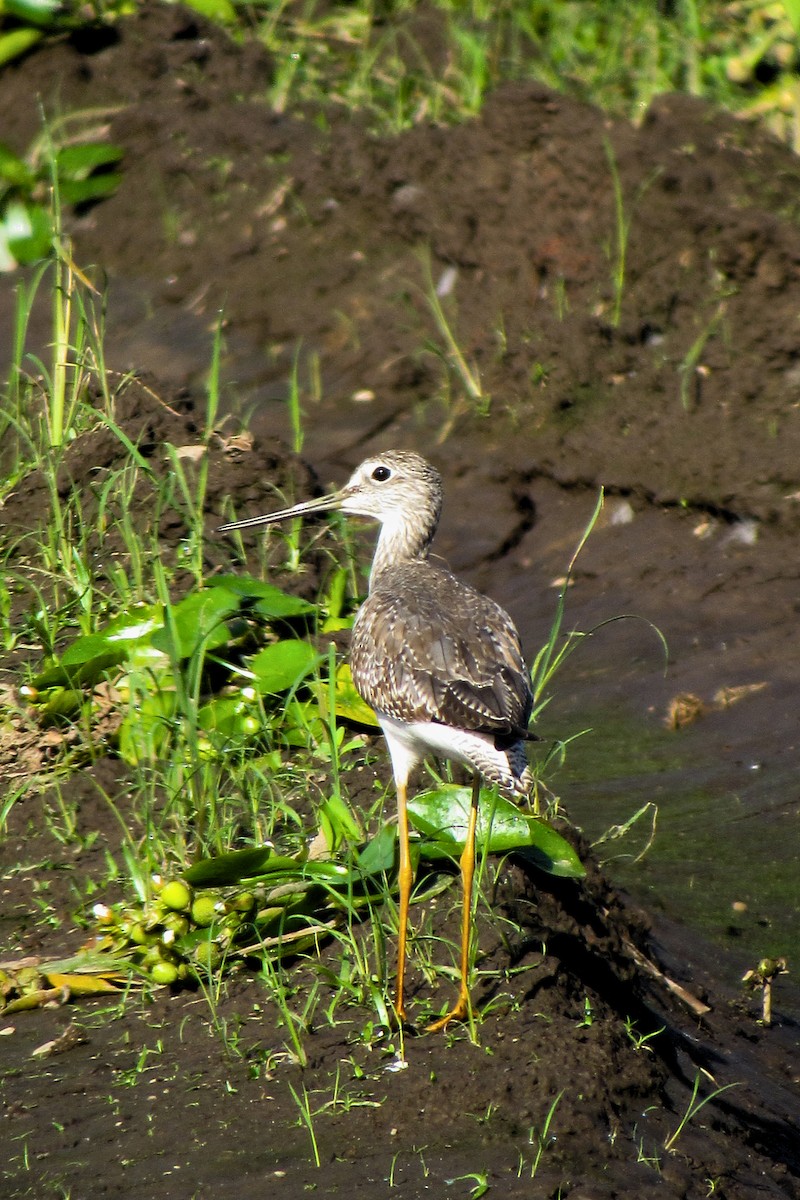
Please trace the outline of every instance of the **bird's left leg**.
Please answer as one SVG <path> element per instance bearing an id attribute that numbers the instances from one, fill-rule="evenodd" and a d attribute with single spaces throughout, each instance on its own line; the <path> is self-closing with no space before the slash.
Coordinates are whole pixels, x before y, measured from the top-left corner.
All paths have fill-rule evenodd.
<path id="1" fill-rule="evenodd" d="M 405 774 L 398 776 L 396 783 L 398 812 L 399 869 L 399 907 L 398 952 L 395 1010 L 401 1026 L 406 1020 L 404 993 L 408 915 L 411 889 L 413 884 L 413 870 L 410 857 L 408 816 L 407 811 L 407 778 Z"/>
<path id="2" fill-rule="evenodd" d="M 473 781 L 470 811 L 465 845 L 460 860 L 463 893 L 460 984 L 458 998 L 453 1008 L 443 1017 L 427 1026 L 428 1031 L 433 1032 L 443 1029 L 453 1020 L 464 1020 L 470 1013 L 469 974 L 471 943 L 472 898 L 475 862 L 475 845 L 477 820 L 481 786 L 481 776 L 476 772 Z"/>

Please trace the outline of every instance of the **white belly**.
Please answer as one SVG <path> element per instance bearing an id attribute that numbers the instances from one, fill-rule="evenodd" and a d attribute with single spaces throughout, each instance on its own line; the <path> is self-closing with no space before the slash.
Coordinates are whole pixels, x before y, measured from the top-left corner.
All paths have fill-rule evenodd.
<path id="1" fill-rule="evenodd" d="M 490 735 L 430 722 L 402 722 L 377 710 L 378 719 L 387 741 L 392 761 L 394 775 L 397 780 L 406 780 L 412 769 L 428 754 L 460 762 L 483 776 L 488 783 L 518 794 L 525 794 L 529 788 L 523 744 L 508 751 L 497 749 Z"/>

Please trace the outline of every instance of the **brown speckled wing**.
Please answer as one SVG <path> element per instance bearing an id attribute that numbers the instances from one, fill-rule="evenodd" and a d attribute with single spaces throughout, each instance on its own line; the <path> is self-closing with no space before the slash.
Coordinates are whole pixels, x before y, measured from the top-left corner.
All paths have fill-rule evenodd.
<path id="1" fill-rule="evenodd" d="M 356 618 L 351 649 L 351 668 L 356 688 L 369 704 L 402 721 L 434 721 L 456 727 L 500 735 L 517 735 L 527 730 L 532 701 L 529 679 L 517 632 L 508 614 L 494 602 L 445 571 L 424 561 L 393 566 L 383 571 Z"/>

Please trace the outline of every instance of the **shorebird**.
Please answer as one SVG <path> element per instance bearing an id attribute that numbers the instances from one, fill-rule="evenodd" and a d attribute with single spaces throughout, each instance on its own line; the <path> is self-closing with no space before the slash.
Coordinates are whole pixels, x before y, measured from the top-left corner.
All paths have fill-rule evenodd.
<path id="1" fill-rule="evenodd" d="M 455 1005 L 428 1029 L 439 1029 L 470 1015 L 469 970 L 476 824 L 482 779 L 521 799 L 528 796 L 532 782 L 525 750 L 532 705 L 531 685 L 517 629 L 502 607 L 429 559 L 429 549 L 438 525 L 442 503 L 442 481 L 436 469 L 414 452 L 388 451 L 365 460 L 340 491 L 274 513 L 228 523 L 220 531 L 245 528 L 311 513 L 335 510 L 376 520 L 381 527 L 371 568 L 368 595 L 355 617 L 350 656 L 352 678 L 359 693 L 375 712 L 388 745 L 397 795 L 399 854 L 399 928 L 395 1010 L 401 1024 L 406 1020 L 404 991 L 408 913 L 413 877 L 409 848 L 407 797 L 410 772 L 429 754 L 464 763 L 474 774 L 466 839 L 460 862 L 463 890 L 460 985 Z"/>

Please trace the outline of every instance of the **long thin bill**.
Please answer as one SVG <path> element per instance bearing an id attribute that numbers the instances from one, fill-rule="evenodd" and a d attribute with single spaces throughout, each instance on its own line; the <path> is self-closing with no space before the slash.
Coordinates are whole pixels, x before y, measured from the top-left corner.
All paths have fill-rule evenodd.
<path id="1" fill-rule="evenodd" d="M 218 528 L 218 532 L 223 532 L 277 522 L 290 518 L 311 513 L 335 510 L 340 506 L 342 499 L 342 492 L 335 492 L 319 498 L 301 503 L 289 508 L 272 513 L 244 519 L 224 524 Z"/>

